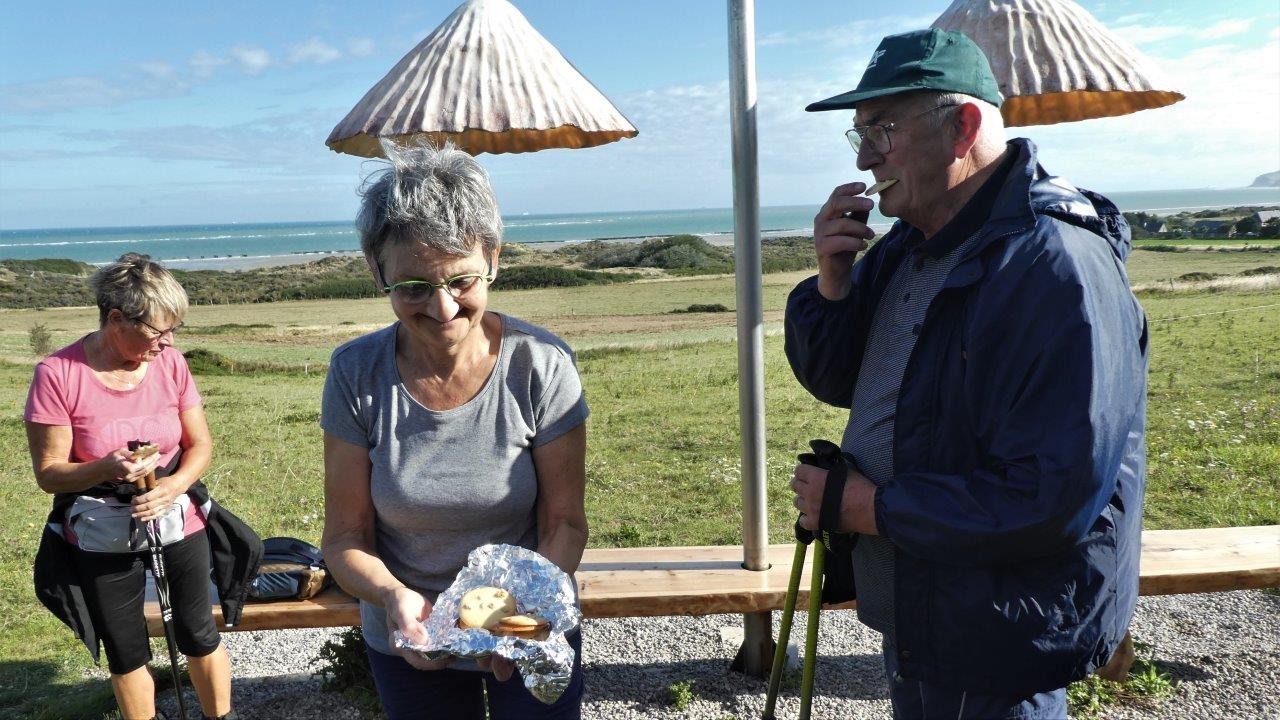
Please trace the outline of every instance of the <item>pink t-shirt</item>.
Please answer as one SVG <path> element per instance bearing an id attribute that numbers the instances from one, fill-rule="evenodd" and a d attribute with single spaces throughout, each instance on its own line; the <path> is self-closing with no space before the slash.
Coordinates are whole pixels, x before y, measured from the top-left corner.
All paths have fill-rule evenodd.
<path id="1" fill-rule="evenodd" d="M 131 440 L 146 440 L 160 447 L 159 467 L 167 465 L 177 452 L 182 438 L 180 413 L 203 403 L 184 357 L 174 347 L 166 347 L 148 366 L 145 374 L 138 386 L 127 391 L 107 388 L 96 376 L 86 360 L 83 338 L 44 359 L 36 366 L 24 413 L 24 421 L 72 428 L 71 462 L 94 461 L 126 445 Z M 198 511 L 195 518 L 188 517 L 186 535 L 205 526 Z"/>

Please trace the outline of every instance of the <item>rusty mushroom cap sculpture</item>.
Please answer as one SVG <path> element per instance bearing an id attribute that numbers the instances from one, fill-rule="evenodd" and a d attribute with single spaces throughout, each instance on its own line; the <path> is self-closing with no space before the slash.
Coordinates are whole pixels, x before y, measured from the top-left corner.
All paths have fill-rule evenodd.
<path id="1" fill-rule="evenodd" d="M 333 130 L 325 144 L 335 151 L 367 157 L 382 157 L 380 138 L 402 143 L 424 138 L 437 145 L 447 140 L 469 153 L 519 153 L 551 148 L 585 148 L 636 136 L 637 129 L 506 0 L 467 0 L 374 86 Z"/>
<path id="2" fill-rule="evenodd" d="M 937 28 L 963 32 L 984 50 L 1005 100 L 1001 108 L 1006 126 L 1042 125 L 1121 115 L 1169 105 L 1185 98 L 1152 72 L 1138 50 L 1118 38 L 1082 8 L 1070 0 L 955 0 L 932 25 Z"/>

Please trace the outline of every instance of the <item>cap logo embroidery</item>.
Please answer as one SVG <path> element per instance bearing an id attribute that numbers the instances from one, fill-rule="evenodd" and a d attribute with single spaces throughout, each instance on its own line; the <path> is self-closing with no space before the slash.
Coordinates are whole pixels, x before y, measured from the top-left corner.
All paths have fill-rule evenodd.
<path id="1" fill-rule="evenodd" d="M 871 59 L 866 69 L 869 70 L 875 67 L 879 58 L 885 54 L 885 50 L 881 49 L 876 49 L 878 50 L 874 51 Z"/>

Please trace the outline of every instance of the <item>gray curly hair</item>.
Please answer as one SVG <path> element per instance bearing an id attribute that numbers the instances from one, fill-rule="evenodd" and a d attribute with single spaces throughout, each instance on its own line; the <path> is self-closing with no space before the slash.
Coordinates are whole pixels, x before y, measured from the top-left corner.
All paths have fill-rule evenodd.
<path id="1" fill-rule="evenodd" d="M 486 173 L 474 158 L 448 143 L 438 149 L 427 144 L 399 146 L 384 140 L 382 144 L 388 165 L 367 177 L 361 191 L 363 199 L 355 222 L 363 253 L 374 261 L 380 262 L 383 248 L 389 243 L 416 242 L 449 255 L 464 256 L 473 252 L 477 243 L 481 243 L 487 257 L 500 248 L 503 228 L 499 209 Z"/>

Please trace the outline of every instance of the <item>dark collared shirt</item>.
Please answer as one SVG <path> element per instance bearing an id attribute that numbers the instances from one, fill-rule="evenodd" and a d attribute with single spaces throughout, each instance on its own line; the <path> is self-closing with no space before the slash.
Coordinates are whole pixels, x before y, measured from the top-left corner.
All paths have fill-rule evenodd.
<path id="1" fill-rule="evenodd" d="M 926 240 L 918 229 L 912 229 L 907 238 L 908 253 L 891 278 L 873 318 L 865 354 L 854 391 L 850 416 L 841 447 L 855 458 L 858 470 L 879 486 L 893 478 L 893 431 L 901 382 L 928 309 L 948 276 L 976 240 L 992 211 L 999 191 L 1016 157 L 1011 153 L 954 217 L 937 234 Z M 896 549 L 891 541 L 879 536 L 862 536 L 854 547 L 853 564 L 858 595 L 857 611 L 860 621 L 892 638 L 894 631 L 894 585 Z"/>

